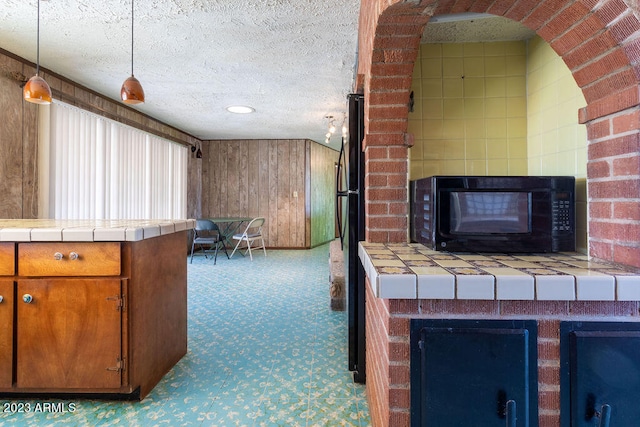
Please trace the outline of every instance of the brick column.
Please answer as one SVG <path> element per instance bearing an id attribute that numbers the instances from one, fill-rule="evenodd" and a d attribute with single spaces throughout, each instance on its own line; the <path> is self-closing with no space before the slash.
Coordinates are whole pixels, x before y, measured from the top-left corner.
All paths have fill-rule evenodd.
<path id="1" fill-rule="evenodd" d="M 591 121 L 587 125 L 589 142 L 587 171 L 588 177 L 589 236 L 589 254 L 593 256 L 633 266 L 640 267 L 640 132 L 640 107 L 634 107 L 611 115 Z"/>
<path id="2" fill-rule="evenodd" d="M 371 41 L 372 45 L 370 74 L 365 78 L 365 110 L 366 134 L 364 142 L 365 154 L 365 188 L 366 240 L 372 242 L 406 242 L 408 238 L 408 149 L 412 141 L 412 136 L 407 134 L 409 97 L 412 81 L 413 68 L 418 53 L 422 30 L 429 17 L 423 13 L 425 6 L 416 1 L 398 3 L 391 8 L 392 12 L 379 17 L 375 31 L 375 38 Z"/>
<path id="3" fill-rule="evenodd" d="M 408 172 L 408 154 L 406 146 L 372 146 L 367 144 L 365 151 L 365 189 L 366 240 L 372 242 L 406 242 L 408 233 L 408 192 L 407 188 Z"/>

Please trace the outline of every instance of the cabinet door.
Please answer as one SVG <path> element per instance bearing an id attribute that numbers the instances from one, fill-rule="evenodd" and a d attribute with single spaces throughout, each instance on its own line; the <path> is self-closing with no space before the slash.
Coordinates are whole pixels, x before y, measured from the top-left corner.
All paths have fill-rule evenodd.
<path id="1" fill-rule="evenodd" d="M 601 419 L 605 411 L 605 404 L 609 407 L 609 426 L 638 426 L 640 417 L 640 340 L 640 325 L 635 322 L 561 322 L 560 334 L 561 396 L 561 427 L 590 427 L 605 424 Z"/>
<path id="2" fill-rule="evenodd" d="M 454 320 L 445 323 L 434 320 L 412 320 L 411 399 L 411 426 L 453 427 L 462 426 L 485 427 L 504 427 L 507 423 L 507 401 L 514 401 L 518 426 L 537 427 L 537 371 L 535 345 L 535 332 L 538 326 L 528 321 L 476 321 Z"/>
<path id="3" fill-rule="evenodd" d="M 14 284 L 13 280 L 0 280 L 0 295 L 1 299 L 0 304 L 0 388 L 9 388 L 12 384 L 13 339 L 13 316 Z"/>
<path id="4" fill-rule="evenodd" d="M 17 377 L 17 386 L 21 388 L 68 388 L 91 389 L 117 388 L 121 386 L 122 376 L 121 364 L 122 350 L 121 344 L 122 330 L 121 296 L 122 292 L 121 280 L 116 278 L 49 278 L 19 280 L 17 288 L 17 349 L 16 353 Z"/>

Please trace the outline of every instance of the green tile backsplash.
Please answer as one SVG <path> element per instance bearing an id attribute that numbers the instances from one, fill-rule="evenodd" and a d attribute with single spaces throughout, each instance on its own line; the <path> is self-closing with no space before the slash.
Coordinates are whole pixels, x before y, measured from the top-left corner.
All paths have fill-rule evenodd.
<path id="1" fill-rule="evenodd" d="M 413 76 L 414 110 L 409 116 L 408 131 L 415 135 L 415 145 L 410 151 L 410 179 L 440 174 L 483 175 L 575 175 L 579 183 L 586 180 L 587 146 L 586 127 L 577 123 L 578 109 L 586 105 L 583 95 L 563 61 L 544 40 L 536 36 L 528 41 L 519 41 L 480 43 L 426 43 L 421 45 Z M 587 252 L 586 185 L 578 185 L 578 250 Z"/>

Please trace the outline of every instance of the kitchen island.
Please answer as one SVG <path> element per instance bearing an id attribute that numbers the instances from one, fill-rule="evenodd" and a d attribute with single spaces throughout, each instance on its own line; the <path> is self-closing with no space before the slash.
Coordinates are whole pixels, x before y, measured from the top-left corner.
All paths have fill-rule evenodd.
<path id="1" fill-rule="evenodd" d="M 0 220 L 0 349 L 0 395 L 9 396 L 44 395 L 80 395 L 135 399 L 143 399 L 169 370 L 187 353 L 187 233 L 196 225 L 193 220 Z"/>

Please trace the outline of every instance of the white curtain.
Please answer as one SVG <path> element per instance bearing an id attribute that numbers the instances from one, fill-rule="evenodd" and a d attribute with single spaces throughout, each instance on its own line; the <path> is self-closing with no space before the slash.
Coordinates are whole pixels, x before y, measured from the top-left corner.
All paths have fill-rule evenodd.
<path id="1" fill-rule="evenodd" d="M 51 104 L 49 144 L 49 185 L 48 217 L 58 219 L 186 219 L 187 169 L 188 152 L 187 147 L 57 101 Z"/>

